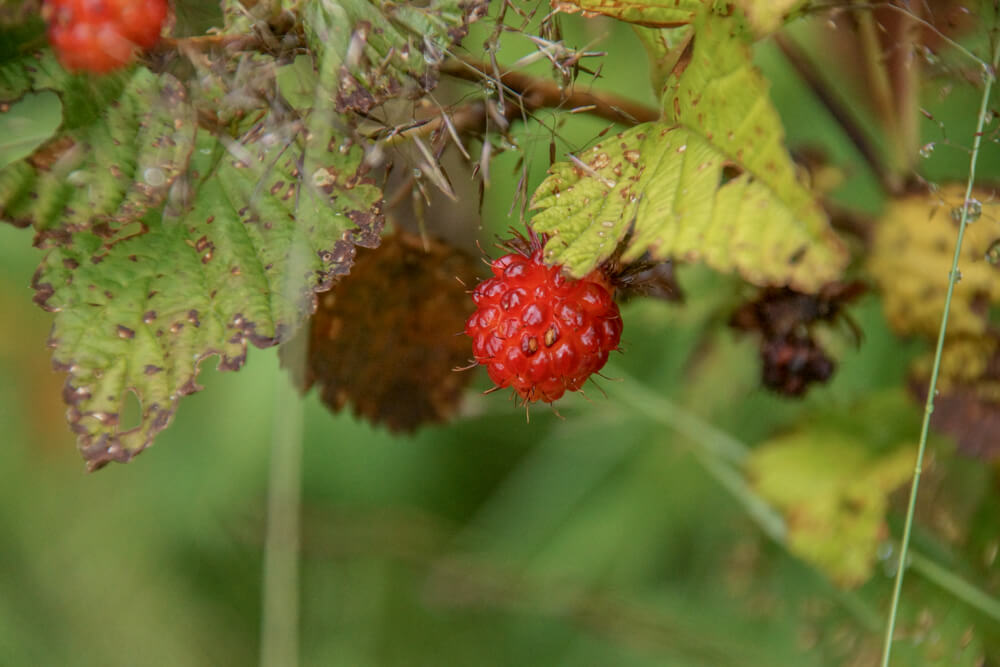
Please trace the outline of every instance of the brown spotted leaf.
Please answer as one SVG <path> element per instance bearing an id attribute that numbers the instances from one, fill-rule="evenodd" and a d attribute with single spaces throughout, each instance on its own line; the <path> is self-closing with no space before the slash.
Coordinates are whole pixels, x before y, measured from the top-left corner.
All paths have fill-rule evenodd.
<path id="1" fill-rule="evenodd" d="M 377 250 L 359 252 L 350 274 L 339 281 L 332 290 L 320 295 L 318 308 L 310 323 L 293 341 L 281 348 L 282 360 L 304 392 L 315 384 L 324 403 L 335 413 L 350 404 L 355 414 L 395 431 L 412 431 L 424 423 L 445 421 L 458 407 L 462 391 L 473 375 L 452 370 L 469 362 L 468 340 L 459 334 L 473 306 L 460 279 L 468 285 L 475 282 L 477 262 L 463 252 L 432 240 L 426 248 L 420 238 L 401 232 L 385 239 Z"/>
<path id="2" fill-rule="evenodd" d="M 201 360 L 218 354 L 222 370 L 237 370 L 245 360 L 247 341 L 263 347 L 289 338 L 315 306 L 314 292 L 328 289 L 336 276 L 348 272 L 357 244 L 376 246 L 382 222 L 380 193 L 363 174 L 361 148 L 346 146 L 317 112 L 307 124 L 264 119 L 235 140 L 199 131 L 191 165 L 172 185 L 167 205 L 149 211 L 131 227 L 91 226 L 68 230 L 44 260 L 34 279 L 38 304 L 56 313 L 50 342 L 55 365 L 69 373 L 64 394 L 79 446 L 92 469 L 111 461 L 127 461 L 151 443 L 171 419 L 180 398 L 199 389 L 196 378 Z M 137 425 L 120 423 L 123 402 L 131 391 L 141 402 L 141 419 Z M 144 233 L 129 233 L 137 225 Z"/>
<path id="3" fill-rule="evenodd" d="M 353 111 L 367 113 L 391 97 L 413 97 L 433 89 L 437 81 L 437 69 L 451 47 L 466 35 L 470 23 L 482 17 L 486 11 L 489 0 L 431 0 L 425 3 L 403 2 L 377 2 L 370 0 L 308 0 L 302 7 L 306 30 L 306 40 L 316 55 L 317 68 L 323 81 L 336 82 L 335 107 L 340 112 Z"/>

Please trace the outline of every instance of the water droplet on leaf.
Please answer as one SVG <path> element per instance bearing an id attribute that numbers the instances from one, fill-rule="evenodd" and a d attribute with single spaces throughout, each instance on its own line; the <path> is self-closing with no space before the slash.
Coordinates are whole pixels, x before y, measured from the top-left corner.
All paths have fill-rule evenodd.
<path id="1" fill-rule="evenodd" d="M 974 199 L 966 200 L 964 208 L 966 215 L 966 223 L 973 223 L 981 217 L 982 211 L 982 205 L 978 200 Z M 951 215 L 952 219 L 956 222 L 960 222 L 962 217 L 963 207 L 952 208 Z"/>
<path id="2" fill-rule="evenodd" d="M 988 263 L 995 266 L 1000 265 L 1000 239 L 996 239 L 990 246 L 985 253 L 985 258 Z"/>
<path id="3" fill-rule="evenodd" d="M 156 167 L 150 167 L 145 170 L 143 175 L 144 179 L 150 186 L 159 187 L 166 183 L 166 176 L 162 170 Z"/>

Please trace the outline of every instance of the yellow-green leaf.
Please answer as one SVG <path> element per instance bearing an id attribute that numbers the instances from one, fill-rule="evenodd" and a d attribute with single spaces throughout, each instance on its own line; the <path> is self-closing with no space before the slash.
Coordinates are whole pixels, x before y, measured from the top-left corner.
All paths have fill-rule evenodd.
<path id="1" fill-rule="evenodd" d="M 784 146 L 781 122 L 767 95 L 767 84 L 751 63 L 747 29 L 740 19 L 710 15 L 698 22 L 690 53 L 683 57 L 668 80 L 663 97 L 666 122 L 643 124 L 620 134 L 568 162 L 557 163 L 535 193 L 533 229 L 554 235 L 547 247 L 547 260 L 564 264 L 572 275 L 584 275 L 610 256 L 630 229 L 632 233 L 624 260 L 636 259 L 648 251 L 654 259 L 674 258 L 687 261 L 703 261 L 719 271 L 737 271 L 748 281 L 761 285 L 787 285 L 809 292 L 838 277 L 847 261 L 846 250 L 834 233 L 816 199 L 797 179 L 795 168 Z"/>
<path id="2" fill-rule="evenodd" d="M 789 550 L 826 573 L 839 586 L 852 587 L 862 584 L 871 576 L 877 557 L 877 547 L 888 535 L 884 518 L 890 493 L 908 479 L 913 471 L 915 452 L 912 446 L 897 447 L 888 454 L 877 455 L 853 434 L 827 426 L 795 432 L 772 440 L 755 450 L 748 464 L 747 472 L 758 493 L 782 511 L 786 518 Z"/>

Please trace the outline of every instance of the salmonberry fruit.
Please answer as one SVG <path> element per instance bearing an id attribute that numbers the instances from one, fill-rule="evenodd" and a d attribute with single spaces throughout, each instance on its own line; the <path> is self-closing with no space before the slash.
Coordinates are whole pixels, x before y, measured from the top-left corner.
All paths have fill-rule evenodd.
<path id="1" fill-rule="evenodd" d="M 45 0 L 42 13 L 48 24 L 48 39 L 62 65 L 68 70 L 105 73 L 128 64 L 137 49 L 148 49 L 157 43 L 168 12 L 167 0 Z"/>
<path id="2" fill-rule="evenodd" d="M 578 391 L 591 374 L 600 370 L 606 362 L 610 351 L 617 349 L 622 331 L 622 320 L 604 275 L 599 269 L 582 279 L 566 278 L 558 267 L 543 264 L 541 244 L 534 239 L 532 247 L 500 257 L 492 263 L 493 277 L 480 283 L 471 295 L 478 308 L 466 323 L 465 333 L 473 339 L 473 352 L 476 362 L 486 366 L 489 376 L 498 387 L 511 387 L 526 401 L 554 402 L 567 391 Z"/>

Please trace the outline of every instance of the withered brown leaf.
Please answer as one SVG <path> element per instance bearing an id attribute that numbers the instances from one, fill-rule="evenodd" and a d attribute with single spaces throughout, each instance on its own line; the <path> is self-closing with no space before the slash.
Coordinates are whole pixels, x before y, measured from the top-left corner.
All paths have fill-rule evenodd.
<path id="1" fill-rule="evenodd" d="M 410 233 L 399 232 L 385 238 L 376 250 L 359 250 L 351 272 L 318 298 L 318 307 L 308 326 L 280 350 L 282 361 L 303 393 L 316 384 L 322 400 L 335 413 L 350 403 L 355 414 L 394 431 L 411 432 L 424 423 L 446 421 L 459 406 L 462 391 L 473 375 L 452 370 L 467 363 L 470 355 L 468 339 L 460 335 L 473 305 L 463 285 L 475 284 L 478 263 L 472 257 L 452 247 L 433 240 L 426 242 Z"/>

